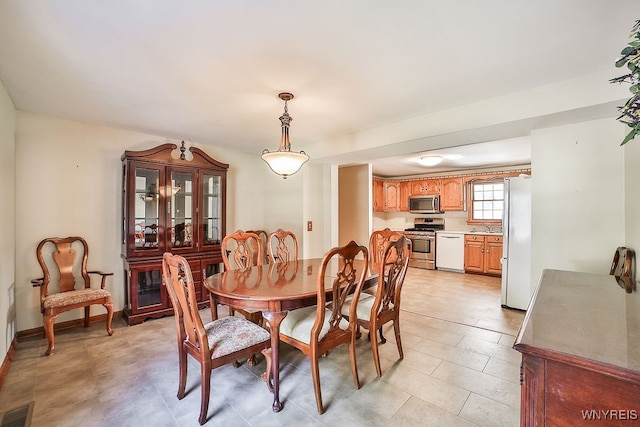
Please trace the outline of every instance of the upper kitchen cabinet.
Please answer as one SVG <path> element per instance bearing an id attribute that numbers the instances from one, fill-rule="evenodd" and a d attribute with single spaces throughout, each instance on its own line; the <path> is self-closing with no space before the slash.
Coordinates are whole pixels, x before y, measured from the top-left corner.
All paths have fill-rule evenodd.
<path id="1" fill-rule="evenodd" d="M 399 185 L 401 186 L 399 191 L 400 195 L 400 203 L 399 210 L 406 213 L 409 209 L 409 205 L 408 201 L 410 196 L 411 186 L 409 181 L 401 181 Z"/>
<path id="2" fill-rule="evenodd" d="M 462 177 L 453 177 L 451 178 L 442 178 L 440 184 L 440 206 L 443 211 L 460 211 L 464 210 L 464 185 Z"/>
<path id="3" fill-rule="evenodd" d="M 373 212 L 384 212 L 384 181 L 377 178 L 373 178 L 372 187 L 373 185 Z"/>
<path id="4" fill-rule="evenodd" d="M 384 203 L 385 201 L 384 211 L 390 212 L 391 211 L 400 211 L 401 201 L 400 182 L 396 181 L 388 181 L 384 183 Z"/>
<path id="5" fill-rule="evenodd" d="M 431 179 L 415 180 L 410 182 L 411 188 L 411 196 L 420 195 L 436 195 L 440 194 L 440 181 L 439 177 L 438 179 Z"/>
<path id="6" fill-rule="evenodd" d="M 161 285 L 162 254 L 169 251 L 184 256 L 189 262 L 193 272 L 199 300 L 203 306 L 207 303 L 206 293 L 201 290 L 201 271 L 212 274 L 218 271 L 222 262 L 220 243 L 225 233 L 226 187 L 226 176 L 228 165 L 217 161 L 195 147 L 190 148 L 192 159 L 186 160 L 184 142 L 175 158 L 171 152 L 178 152 L 176 144 L 165 144 L 145 151 L 126 151 L 121 158 L 123 167 L 122 257 L 124 261 L 126 297 L 124 315 L 129 324 L 141 323 L 146 317 L 157 317 L 173 313 L 166 291 Z"/>

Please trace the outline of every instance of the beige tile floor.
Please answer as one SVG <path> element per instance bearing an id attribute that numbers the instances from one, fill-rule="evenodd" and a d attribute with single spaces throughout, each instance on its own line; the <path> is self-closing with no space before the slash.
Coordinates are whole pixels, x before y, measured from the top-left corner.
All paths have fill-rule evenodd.
<path id="1" fill-rule="evenodd" d="M 358 365 L 362 387 L 354 390 L 346 348 L 337 349 L 321 360 L 320 372 L 326 413 L 317 415 L 308 359 L 296 350 L 281 344 L 281 397 L 285 406 L 279 414 L 271 411 L 272 397 L 259 377 L 266 365 L 261 355 L 257 366 L 223 367 L 213 371 L 208 426 L 296 426 L 319 425 L 362 426 L 517 426 L 519 422 L 519 354 L 511 347 L 525 313 L 500 307 L 500 280 L 496 278 L 410 268 L 403 290 L 401 326 L 405 358 L 400 361 L 390 327 L 384 328 L 388 343 L 381 346 L 383 377 L 377 378 L 366 334 L 358 342 Z M 43 356 L 46 346 L 45 339 L 31 339 L 20 343 L 0 395 L 0 412 L 35 400 L 32 426 L 196 426 L 199 412 L 199 364 L 190 362 L 186 397 L 180 401 L 176 398 L 178 370 L 174 319 L 169 317 L 127 328 L 122 318 L 115 322 L 115 335 L 107 337 L 103 323 L 56 333 L 56 355 L 49 357 Z M 210 317 L 207 309 L 202 311 L 204 320 Z"/>

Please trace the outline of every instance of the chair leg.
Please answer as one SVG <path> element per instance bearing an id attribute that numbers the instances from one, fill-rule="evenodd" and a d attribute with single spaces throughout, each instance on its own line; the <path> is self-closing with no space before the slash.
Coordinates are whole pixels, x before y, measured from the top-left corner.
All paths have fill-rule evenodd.
<path id="1" fill-rule="evenodd" d="M 349 344 L 349 348 L 351 364 L 352 374 L 355 388 L 358 389 L 360 388 L 359 376 L 358 374 L 356 356 L 356 346 L 355 333 L 351 336 L 351 340 Z"/>
<path id="2" fill-rule="evenodd" d="M 43 318 L 43 324 L 46 337 L 48 341 L 48 348 L 45 354 L 48 356 L 53 354 L 55 349 L 54 338 L 54 323 L 58 315 L 49 315 L 45 314 Z"/>
<path id="3" fill-rule="evenodd" d="M 381 326 L 378 330 L 379 332 L 380 340 L 382 344 L 386 343 L 387 340 L 386 339 L 383 335 L 383 331 Z"/>
<path id="4" fill-rule="evenodd" d="M 374 339 L 374 340 L 371 341 L 371 345 L 373 356 L 375 366 L 378 378 L 382 376 L 379 352 L 379 345 L 378 341 Z"/>
<path id="5" fill-rule="evenodd" d="M 209 363 L 202 363 L 201 366 L 201 409 L 199 419 L 199 424 L 202 425 L 207 421 L 207 417 L 209 401 L 210 391 L 211 367 Z"/>
<path id="6" fill-rule="evenodd" d="M 179 343 L 179 385 L 177 397 L 180 401 L 185 395 L 188 365 L 187 355 L 186 351 L 182 347 L 182 343 Z"/>
<path id="7" fill-rule="evenodd" d="M 401 360 L 404 357 L 403 352 L 401 341 L 400 331 L 399 320 L 397 317 L 393 322 L 394 328 L 395 337 L 399 354 Z"/>
<path id="8" fill-rule="evenodd" d="M 268 348 L 261 351 L 264 356 L 266 361 L 266 368 L 265 372 L 261 376 L 263 381 L 265 381 L 270 392 L 272 393 L 274 392 L 273 387 L 272 363 L 272 360 L 271 362 L 272 352 L 271 348 Z"/>
<path id="9" fill-rule="evenodd" d="M 322 402 L 321 390 L 319 370 L 319 360 L 317 354 L 311 354 L 310 357 L 311 366 L 311 370 L 313 381 L 315 395 L 318 413 L 323 415 L 324 409 Z"/>
<path id="10" fill-rule="evenodd" d="M 109 301 L 102 305 L 107 309 L 107 314 L 106 329 L 109 336 L 113 335 L 112 325 L 113 313 L 113 304 Z"/>
<path id="11" fill-rule="evenodd" d="M 89 325 L 90 313 L 90 306 L 88 305 L 84 307 L 84 326 L 86 329 Z"/>

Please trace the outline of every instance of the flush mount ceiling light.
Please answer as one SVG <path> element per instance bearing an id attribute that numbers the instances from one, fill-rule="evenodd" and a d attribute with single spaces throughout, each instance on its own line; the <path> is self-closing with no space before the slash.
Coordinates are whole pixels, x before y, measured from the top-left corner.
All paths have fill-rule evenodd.
<path id="1" fill-rule="evenodd" d="M 434 166 L 442 162 L 443 158 L 440 156 L 424 156 L 426 157 L 421 157 L 418 161 L 421 165 L 426 166 Z"/>
<path id="2" fill-rule="evenodd" d="M 290 93 L 281 93 L 277 96 L 285 102 L 283 115 L 279 118 L 281 122 L 282 132 L 280 146 L 276 152 L 271 152 L 267 149 L 263 150 L 262 158 L 269 166 L 272 171 L 285 179 L 299 170 L 303 164 L 309 160 L 309 156 L 304 151 L 296 152 L 291 151 L 289 136 L 289 128 L 292 118 L 288 113 L 287 102 L 295 97 Z"/>

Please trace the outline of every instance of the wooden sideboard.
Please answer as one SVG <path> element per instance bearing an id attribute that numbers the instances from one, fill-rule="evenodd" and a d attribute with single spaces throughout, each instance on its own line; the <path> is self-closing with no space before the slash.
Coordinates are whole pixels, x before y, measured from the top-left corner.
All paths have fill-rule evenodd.
<path id="1" fill-rule="evenodd" d="M 533 297 L 514 346 L 522 355 L 521 380 L 521 426 L 632 426 L 640 425 L 640 296 L 635 289 L 625 289 L 614 276 L 554 270 L 545 270 Z"/>

